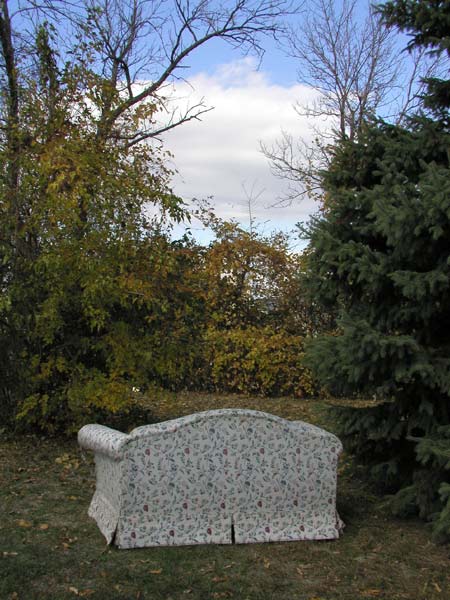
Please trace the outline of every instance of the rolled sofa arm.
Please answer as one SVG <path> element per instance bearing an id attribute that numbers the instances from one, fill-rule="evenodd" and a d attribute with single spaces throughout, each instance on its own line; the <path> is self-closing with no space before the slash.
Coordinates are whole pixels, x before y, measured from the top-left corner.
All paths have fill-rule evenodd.
<path id="1" fill-rule="evenodd" d="M 117 461 L 121 460 L 123 455 L 123 446 L 132 438 L 128 435 L 105 426 L 97 424 L 89 424 L 82 427 L 78 433 L 78 443 L 82 449 L 91 450 L 95 453 L 102 453 Z"/>

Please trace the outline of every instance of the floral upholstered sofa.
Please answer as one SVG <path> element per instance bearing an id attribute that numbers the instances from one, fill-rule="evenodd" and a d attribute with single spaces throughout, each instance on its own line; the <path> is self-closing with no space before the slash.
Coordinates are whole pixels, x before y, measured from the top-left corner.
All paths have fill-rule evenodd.
<path id="1" fill-rule="evenodd" d="M 343 525 L 336 511 L 336 477 L 338 457 L 342 449 L 340 441 L 333 435 L 315 426 L 299 421 L 290 421 L 259 411 L 237 409 L 210 410 L 162 423 L 138 427 L 128 435 L 100 425 L 86 425 L 78 433 L 80 447 L 94 451 L 96 467 L 96 490 L 89 509 L 89 515 L 94 518 L 108 543 L 114 542 L 119 548 L 216 543 L 242 543 L 291 540 L 333 539 L 338 537 Z"/>

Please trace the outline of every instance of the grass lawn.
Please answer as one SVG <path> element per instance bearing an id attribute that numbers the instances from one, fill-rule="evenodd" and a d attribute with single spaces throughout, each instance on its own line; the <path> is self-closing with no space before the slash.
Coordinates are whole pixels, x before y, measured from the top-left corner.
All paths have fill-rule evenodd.
<path id="1" fill-rule="evenodd" d="M 96 599 L 237 599 L 357 600 L 371 598 L 394 600 L 450 600 L 450 547 L 432 544 L 428 527 L 417 520 L 401 520 L 391 517 L 380 499 L 359 478 L 348 457 L 343 457 L 339 474 L 338 509 L 347 526 L 341 539 L 330 542 L 298 542 L 228 546 L 206 546 L 123 550 L 107 547 L 95 523 L 86 514 L 94 488 L 93 460 L 90 455 L 85 462 L 79 452 L 75 440 L 45 439 L 24 436 L 14 441 L 0 441 L 0 599 L 66 598 L 85 597 Z M 209 408 L 242 407 L 264 410 L 282 416 L 324 425 L 324 405 L 315 401 L 246 399 L 232 396 L 182 394 L 157 400 L 153 409 L 158 419 L 170 418 Z"/>

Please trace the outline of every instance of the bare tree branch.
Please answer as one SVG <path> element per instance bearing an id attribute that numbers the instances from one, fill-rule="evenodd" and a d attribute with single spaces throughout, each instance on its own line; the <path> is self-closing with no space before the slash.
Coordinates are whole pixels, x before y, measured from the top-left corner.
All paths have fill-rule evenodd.
<path id="1" fill-rule="evenodd" d="M 17 238 L 22 225 L 22 221 L 17 194 L 19 175 L 18 157 L 20 146 L 19 121 L 19 85 L 16 66 L 16 59 L 9 12 L 7 0 L 0 0 L 0 42 L 2 55 L 7 82 L 6 89 L 6 113 L 5 117 L 6 123 L 6 152 L 8 159 L 8 164 L 6 176 L 7 182 L 6 191 L 8 198 L 9 211 L 15 223 L 15 237 Z"/>
<path id="2" fill-rule="evenodd" d="M 103 103 L 102 114 L 98 122 L 99 136 L 109 136 L 113 130 L 120 125 L 123 116 L 147 100 L 154 98 L 165 84 L 178 78 L 180 70 L 186 67 L 186 60 L 196 49 L 214 39 L 219 39 L 244 52 L 264 53 L 261 37 L 282 35 L 286 30 L 281 19 L 294 10 L 290 0 L 235 0 L 231 2 L 217 3 L 210 0 L 172 0 L 101 0 L 100 5 L 90 0 L 88 8 L 93 17 L 96 31 L 103 42 L 103 46 L 99 51 L 101 61 L 110 65 L 109 77 L 114 90 L 120 80 L 126 81 L 127 96 L 116 95 L 113 101 Z M 132 94 L 133 84 L 138 82 L 139 73 L 140 92 Z M 165 128 L 157 127 L 154 135 L 159 135 Z M 166 128 L 175 127 L 173 118 Z"/>
<path id="3" fill-rule="evenodd" d="M 174 112 L 170 113 L 170 119 L 163 125 L 158 128 L 152 127 L 145 131 L 140 130 L 130 137 L 118 135 L 114 136 L 116 140 L 126 140 L 126 146 L 129 148 L 149 139 L 160 139 L 160 136 L 184 123 L 194 120 L 201 121 L 201 116 L 206 113 L 214 110 L 214 107 L 205 107 L 204 103 L 200 102 L 192 106 L 190 106 L 184 111 L 178 114 Z"/>
<path id="4" fill-rule="evenodd" d="M 272 175 L 286 182 L 286 188 L 283 195 L 272 205 L 283 207 L 303 198 L 312 198 L 318 200 L 321 196 L 321 181 L 319 173 L 320 169 L 324 167 L 327 161 L 327 155 L 318 143 L 309 143 L 302 139 L 294 140 L 293 136 L 286 131 L 282 131 L 281 136 L 273 145 L 269 146 L 260 141 L 260 149 L 268 160 Z"/>
<path id="5" fill-rule="evenodd" d="M 376 113 L 400 123 L 414 107 L 422 88 L 421 79 L 436 68 L 424 54 L 416 55 L 412 70 L 407 64 L 405 55 L 401 53 L 395 41 L 396 33 L 384 24 L 380 15 L 367 6 L 367 14 L 365 18 L 360 17 L 361 3 L 356 0 L 343 0 L 339 4 L 333 0 L 311 0 L 307 5 L 308 10 L 299 28 L 290 30 L 286 38 L 289 55 L 298 60 L 298 82 L 319 91 L 319 97 L 313 102 L 308 104 L 298 101 L 293 108 L 300 116 L 309 118 L 314 139 L 312 144 L 302 141 L 296 142 L 292 137 L 283 131 L 280 139 L 270 146 L 261 142 L 261 150 L 268 159 L 273 175 L 287 181 L 287 189 L 280 201 L 287 202 L 307 196 L 320 196 L 320 170 L 327 164 L 329 151 L 335 143 L 345 139 L 356 140 L 365 120 Z M 313 124 L 318 118 L 326 119 L 332 124 L 328 131 L 318 129 Z"/>
<path id="6" fill-rule="evenodd" d="M 264 52 L 263 39 L 268 36 L 279 37 L 287 32 L 283 17 L 296 12 L 295 0 L 17 0 L 14 16 L 17 22 L 14 34 L 17 42 L 25 29 L 28 34 L 23 39 L 23 57 L 27 62 L 27 43 L 31 49 L 34 42 L 36 28 L 45 21 L 52 23 L 57 34 L 61 63 L 75 52 L 82 57 L 97 79 L 95 98 L 97 117 L 97 132 L 100 139 L 117 138 L 128 120 L 145 103 L 158 105 L 161 89 L 167 84 L 182 78 L 182 74 L 188 66 L 188 58 L 199 48 L 213 39 L 220 39 L 245 54 L 253 53 L 261 57 Z M 195 105 L 189 108 L 185 119 L 169 114 L 166 123 L 149 123 L 149 129 L 143 133 L 143 141 L 194 118 Z M 204 113 L 205 108 L 202 104 L 199 115 Z"/>

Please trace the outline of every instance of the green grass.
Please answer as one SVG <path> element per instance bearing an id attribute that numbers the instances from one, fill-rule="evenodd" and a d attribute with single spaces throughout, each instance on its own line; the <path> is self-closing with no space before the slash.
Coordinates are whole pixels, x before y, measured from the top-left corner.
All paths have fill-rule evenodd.
<path id="1" fill-rule="evenodd" d="M 67 598 L 86 597 L 96 599 L 237 599 L 356 600 L 370 598 L 423 600 L 450 599 L 450 552 L 448 547 L 431 543 L 428 526 L 419 521 L 397 519 L 389 515 L 381 498 L 376 496 L 358 476 L 348 457 L 343 457 L 339 475 L 338 508 L 347 526 L 342 537 L 334 542 L 302 542 L 225 546 L 208 546 L 123 550 L 107 547 L 96 525 L 86 514 L 94 488 L 93 457 L 82 458 L 74 440 L 46 439 L 25 436 L 0 443 L 0 599 Z M 282 416 L 324 424 L 323 404 L 313 401 L 244 399 L 240 397 L 184 394 L 164 397 L 154 403 L 154 413 L 158 419 L 170 418 L 204 409 L 235 406 L 261 409 Z"/>

